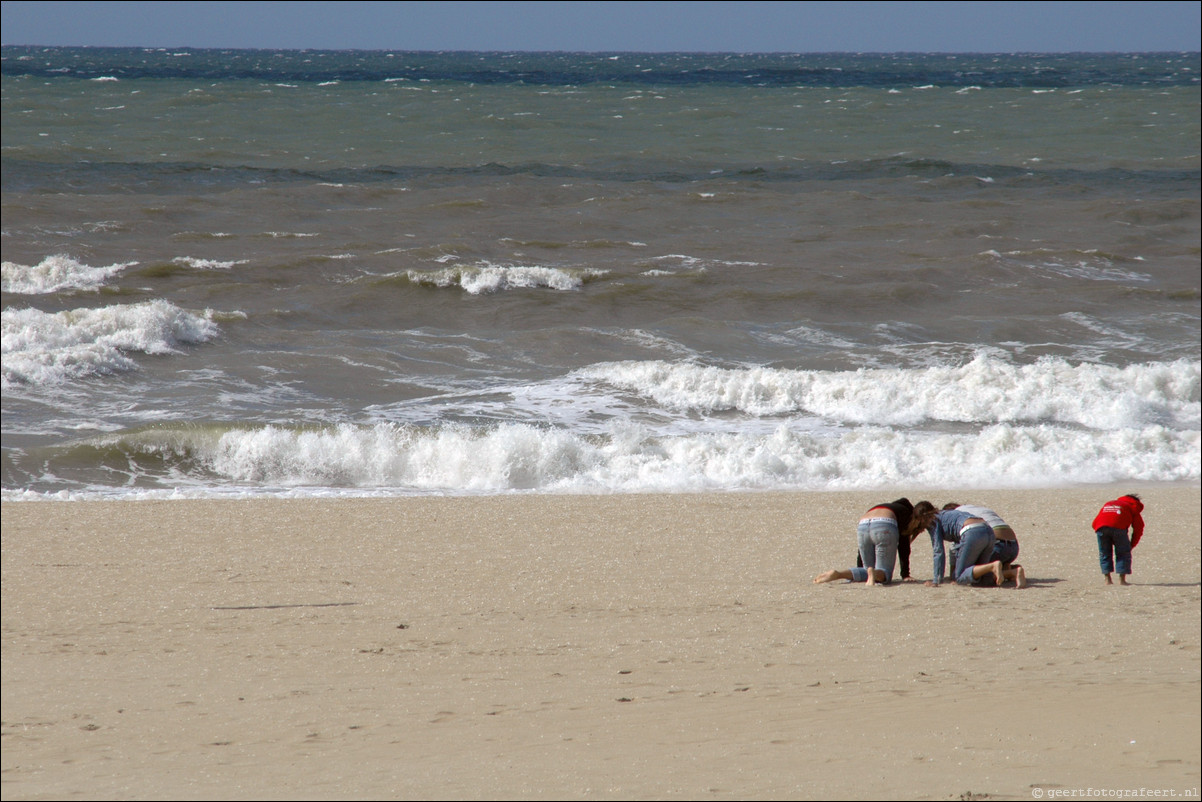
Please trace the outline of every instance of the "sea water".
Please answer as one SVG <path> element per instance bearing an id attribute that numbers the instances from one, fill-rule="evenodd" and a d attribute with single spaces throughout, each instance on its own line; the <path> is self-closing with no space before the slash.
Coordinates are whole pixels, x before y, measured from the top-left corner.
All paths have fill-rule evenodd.
<path id="1" fill-rule="evenodd" d="M 3 47 L 3 371 L 2 482 L 4 499 L 279 495 L 283 496 L 1041 486 L 1119 482 L 1200 482 L 1200 54 L 920 55 L 545 54 L 175 50 Z"/>

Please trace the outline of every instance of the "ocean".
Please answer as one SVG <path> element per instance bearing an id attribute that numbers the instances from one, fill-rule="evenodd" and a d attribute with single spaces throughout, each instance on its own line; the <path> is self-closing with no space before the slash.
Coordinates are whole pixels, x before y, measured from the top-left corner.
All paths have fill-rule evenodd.
<path id="1" fill-rule="evenodd" d="M 4 500 L 449 495 L 471 494 L 1050 487 L 1117 482 L 1198 483 L 1202 477 L 1200 406 L 1202 227 L 1202 58 L 1198 53 L 1015 55 L 439 53 L 3 47 L 2 52 L 2 493 Z"/>

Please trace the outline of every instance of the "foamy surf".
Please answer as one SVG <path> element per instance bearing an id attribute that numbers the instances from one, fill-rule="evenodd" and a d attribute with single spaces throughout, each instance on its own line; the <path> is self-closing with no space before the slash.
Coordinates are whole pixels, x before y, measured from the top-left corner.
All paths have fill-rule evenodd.
<path id="1" fill-rule="evenodd" d="M 846 371 L 783 370 L 758 367 L 732 369 L 660 361 L 599 364 L 577 372 L 578 376 L 647 398 L 664 409 L 705 414 L 733 411 L 754 416 L 811 415 L 847 425 L 917 426 L 933 422 L 980 424 L 1033 422 L 1075 425 L 1098 430 L 1117 430 L 1152 425 L 1197 429 L 1199 425 L 1202 363 L 1188 360 L 1121 367 L 1072 363 L 1048 357 L 1022 366 L 994 356 L 980 355 L 964 366 Z"/>
<path id="2" fill-rule="evenodd" d="M 439 288 L 457 287 L 472 295 L 479 295 L 518 289 L 550 289 L 560 291 L 578 290 L 589 280 L 603 275 L 605 271 L 583 269 L 567 269 L 537 266 L 485 265 L 455 266 L 433 271 L 407 270 L 406 275 L 414 284 Z"/>
<path id="3" fill-rule="evenodd" d="M 210 313 L 198 314 L 181 309 L 162 299 L 139 304 L 108 306 L 94 309 L 84 308 L 55 313 L 29 308 L 2 310 L 3 387 L 6 391 L 15 385 L 53 385 L 93 375 L 123 372 L 137 369 L 137 361 L 131 354 L 160 355 L 174 353 L 183 345 L 201 343 L 217 337 L 219 330 Z"/>
<path id="4" fill-rule="evenodd" d="M 43 295 L 75 290 L 96 290 L 105 285 L 109 279 L 136 263 L 123 263 L 100 267 L 89 266 L 65 255 L 60 254 L 47 257 L 35 265 L 25 265 L 8 261 L 2 262 L 0 283 L 4 292 L 28 295 Z"/>
<path id="5" fill-rule="evenodd" d="M 247 263 L 249 260 L 219 260 L 205 259 L 193 257 L 177 257 L 172 260 L 172 263 L 178 265 L 197 270 L 229 270 L 236 266 Z"/>
<path id="6" fill-rule="evenodd" d="M 427 428 L 381 424 L 363 427 L 346 424 L 327 428 L 162 426 L 136 432 L 92 438 L 71 447 L 37 455 L 47 466 L 55 466 L 55 484 L 72 483 L 72 495 L 112 497 L 114 489 L 71 481 L 71 466 L 93 459 L 124 468 L 123 497 L 172 494 L 319 495 L 411 494 L 678 492 L 786 489 L 821 490 L 862 489 L 881 486 L 1021 488 L 1082 483 L 1199 481 L 1201 454 L 1199 432 L 1175 432 L 1156 426 L 1120 432 L 1096 432 L 1045 425 L 992 425 L 972 434 L 930 434 L 867 426 L 850 428 L 836 437 L 793 430 L 784 424 L 768 434 L 731 433 L 660 436 L 643 427 L 616 425 L 605 435 L 585 436 L 557 429 L 512 423 L 479 429 L 461 426 Z M 38 479 L 25 485 L 36 492 Z"/>

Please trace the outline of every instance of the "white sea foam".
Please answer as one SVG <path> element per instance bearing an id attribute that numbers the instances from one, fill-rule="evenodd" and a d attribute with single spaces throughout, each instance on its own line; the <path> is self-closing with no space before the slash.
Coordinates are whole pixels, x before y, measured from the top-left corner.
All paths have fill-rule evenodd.
<path id="1" fill-rule="evenodd" d="M 1090 364 L 1074 364 L 1058 359 L 1044 359 L 1029 365 L 1016 365 L 992 356 L 979 356 L 964 366 L 829 372 L 761 368 L 731 369 L 655 361 L 599 364 L 579 371 L 579 376 L 647 397 L 663 408 L 707 414 L 732 411 L 758 416 L 808 414 L 843 424 L 875 424 L 891 426 L 916 426 L 931 422 L 987 424 L 1025 422 L 1067 424 L 1102 430 L 1117 430 L 1152 425 L 1198 428 L 1201 362 L 1182 360 L 1121 368 Z"/>
<path id="2" fill-rule="evenodd" d="M 366 427 L 343 425 L 314 431 L 268 426 L 215 433 L 153 431 L 124 444 L 136 464 L 138 453 L 193 460 L 205 477 L 196 481 L 196 491 L 310 494 L 342 493 L 459 494 L 511 492 L 666 492 L 755 489 L 865 489 L 883 486 L 1022 487 L 1131 481 L 1199 481 L 1200 433 L 1176 432 L 1155 426 L 1115 433 L 1091 432 L 1046 425 L 1026 426 L 994 425 L 972 434 L 933 434 L 868 427 L 853 428 L 836 437 L 778 427 L 771 432 L 659 436 L 642 427 L 620 424 L 603 436 L 586 436 L 558 429 L 511 423 L 479 430 L 455 425 L 431 429 L 383 424 Z M 171 486 L 187 488 L 189 483 L 172 475 Z M 94 441 L 101 447 L 115 439 L 104 435 Z M 210 480 L 215 473 L 227 481 L 215 487 Z"/>
<path id="3" fill-rule="evenodd" d="M 675 263 L 684 268 L 690 268 L 703 267 L 705 263 L 704 259 L 683 254 L 668 254 L 654 257 L 649 261 L 656 262 L 670 262 Z"/>
<path id="4" fill-rule="evenodd" d="M 204 259 L 191 257 L 177 257 L 172 260 L 172 263 L 194 269 L 203 270 L 228 270 L 238 265 L 248 263 L 249 260 L 236 260 L 228 261 Z"/>
<path id="5" fill-rule="evenodd" d="M 6 261 L 2 262 L 2 291 L 17 294 L 48 294 L 72 290 L 95 290 L 104 285 L 106 281 L 134 263 L 115 264 L 104 267 L 92 267 L 77 261 L 66 255 L 53 255 L 32 266 Z"/>
<path id="6" fill-rule="evenodd" d="M 314 427 L 243 425 L 227 428 L 162 423 L 136 432 L 103 434 L 89 441 L 95 448 L 120 450 L 131 467 L 127 487 L 149 488 L 157 482 L 197 494 L 461 494 L 515 492 L 622 492 L 772 489 L 865 489 L 884 486 L 1021 487 L 1133 481 L 1196 482 L 1202 477 L 1202 436 L 1199 417 L 1199 363 L 1184 361 L 1119 368 L 1049 359 L 1020 367 L 991 355 L 958 367 L 833 372 L 710 368 L 688 363 L 603 363 L 550 381 L 448 397 L 438 408 L 422 404 L 422 423 L 405 422 L 404 407 L 374 409 L 375 422 Z"/>
<path id="7" fill-rule="evenodd" d="M 119 305 L 52 313 L 30 308 L 3 310 L 2 315 L 3 386 L 6 390 L 15 385 L 52 385 L 91 375 L 122 372 L 136 369 L 137 365 L 129 353 L 168 354 L 176 352 L 181 344 L 205 342 L 216 337 L 219 331 L 210 311 L 200 315 L 180 309 L 162 299 L 134 305 Z"/>
<path id="8" fill-rule="evenodd" d="M 424 271 L 410 270 L 405 273 L 412 283 L 443 288 L 458 287 L 473 295 L 479 295 L 515 289 L 546 288 L 561 291 L 579 290 L 587 280 L 603 275 L 607 271 L 588 269 L 580 270 L 534 266 L 508 266 L 484 264 L 469 266 L 455 266 L 435 271 Z"/>
<path id="9" fill-rule="evenodd" d="M 1007 262 L 1036 271 L 1070 278 L 1093 281 L 1146 283 L 1153 280 L 1149 274 L 1120 267 L 1123 261 L 1143 262 L 1147 260 L 1140 256 L 1128 256 L 1122 259 L 1094 250 L 1061 250 L 1041 249 L 1008 251 L 1003 253 L 990 249 L 980 254 L 1003 262 Z"/>

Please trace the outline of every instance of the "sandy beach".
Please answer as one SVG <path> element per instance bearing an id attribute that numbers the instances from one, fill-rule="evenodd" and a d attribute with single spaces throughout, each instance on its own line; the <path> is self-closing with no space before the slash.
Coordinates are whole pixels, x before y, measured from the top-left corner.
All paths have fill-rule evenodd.
<path id="1" fill-rule="evenodd" d="M 905 491 L 909 498 L 991 505 L 1016 527 L 1031 585 L 1027 589 L 811 584 L 816 573 L 855 561 L 854 523 L 864 508 L 902 493 L 800 493 L 145 502 L 24 502 L 3 504 L 3 799 L 595 799 L 1037 798 L 1169 794 L 1197 798 L 1200 764 L 1200 490 L 1196 487 L 1142 486 L 1148 532 L 1134 554 L 1133 588 L 1104 587 L 1090 523 L 1099 505 L 1133 487 L 973 492 Z M 931 578 L 931 547 L 924 537 L 914 544 L 914 577 Z"/>

